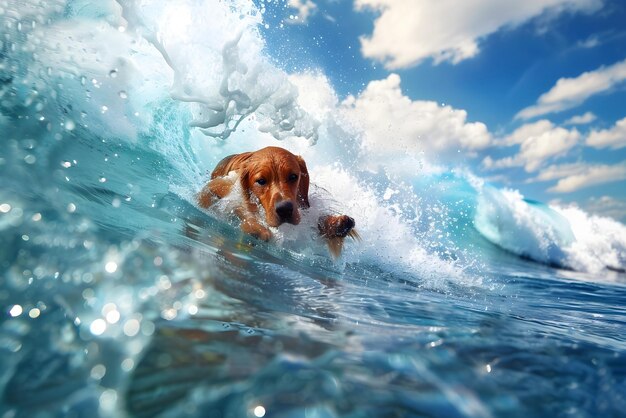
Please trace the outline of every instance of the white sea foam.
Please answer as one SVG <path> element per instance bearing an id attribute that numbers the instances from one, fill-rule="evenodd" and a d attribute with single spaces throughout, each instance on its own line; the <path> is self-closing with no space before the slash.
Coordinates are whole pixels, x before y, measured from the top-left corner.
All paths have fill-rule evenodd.
<path id="1" fill-rule="evenodd" d="M 485 238 L 504 249 L 519 255 L 544 263 L 557 265 L 581 271 L 596 273 L 608 268 L 621 269 L 626 268 L 626 226 L 614 220 L 590 215 L 575 207 L 563 208 L 527 201 L 518 191 L 505 189 L 499 190 L 489 186 L 477 184 L 478 200 L 474 222 L 477 229 Z"/>
<path id="2" fill-rule="evenodd" d="M 555 206 L 554 209 L 567 219 L 576 239 L 568 246 L 564 248 L 567 258 L 568 265 L 576 270 L 592 272 L 599 272 L 607 267 L 615 269 L 626 269 L 626 226 L 610 218 L 591 215 L 576 207 L 559 208 Z"/>

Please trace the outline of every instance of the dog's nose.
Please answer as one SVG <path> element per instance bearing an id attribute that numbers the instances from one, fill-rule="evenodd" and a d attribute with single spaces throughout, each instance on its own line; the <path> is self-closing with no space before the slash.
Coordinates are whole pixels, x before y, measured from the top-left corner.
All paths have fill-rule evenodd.
<path id="1" fill-rule="evenodd" d="M 281 220 L 287 220 L 292 218 L 294 207 L 292 202 L 287 200 L 283 201 L 276 204 L 275 209 L 276 213 L 277 213 Z"/>

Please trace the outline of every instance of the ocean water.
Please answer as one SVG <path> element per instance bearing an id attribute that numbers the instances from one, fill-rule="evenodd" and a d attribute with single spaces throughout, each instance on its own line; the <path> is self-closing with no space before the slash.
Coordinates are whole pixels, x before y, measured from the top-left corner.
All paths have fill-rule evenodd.
<path id="1" fill-rule="evenodd" d="M 626 226 L 613 220 L 528 200 L 517 191 L 497 188 L 455 164 L 429 165 L 422 156 L 370 148 L 358 120 L 351 118 L 321 71 L 290 75 L 273 60 L 262 34 L 263 3 L 208 0 L 163 1 L 1 0 L 0 5 L 0 289 L 0 417 L 418 417 L 568 417 L 623 416 L 626 403 Z M 311 228 L 281 226 L 270 243 L 255 242 L 218 211 L 199 210 L 194 198 L 218 160 L 231 153 L 260 148 L 277 144 L 305 156 L 313 183 L 312 198 L 320 207 L 353 215 L 362 241 L 348 241 L 341 257 L 334 261 Z"/>

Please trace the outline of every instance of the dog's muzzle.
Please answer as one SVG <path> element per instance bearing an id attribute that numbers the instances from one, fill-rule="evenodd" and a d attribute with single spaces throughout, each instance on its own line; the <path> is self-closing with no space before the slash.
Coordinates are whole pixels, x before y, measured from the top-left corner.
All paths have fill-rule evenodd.
<path id="1" fill-rule="evenodd" d="M 275 206 L 275 210 L 281 222 L 287 222 L 291 223 L 293 220 L 294 210 L 294 206 L 292 202 L 288 200 L 277 203 Z"/>

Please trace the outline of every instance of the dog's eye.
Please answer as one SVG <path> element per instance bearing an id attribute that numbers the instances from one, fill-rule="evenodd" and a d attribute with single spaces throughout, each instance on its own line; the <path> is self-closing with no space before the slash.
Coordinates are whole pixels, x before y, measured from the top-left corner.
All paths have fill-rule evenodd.
<path id="1" fill-rule="evenodd" d="M 256 180 L 256 183 L 262 186 L 266 184 L 267 183 L 265 179 L 264 178 L 260 178 Z"/>
<path id="2" fill-rule="evenodd" d="M 298 175 L 296 174 L 290 174 L 288 178 L 289 183 L 290 182 L 293 182 L 297 180 L 298 179 Z"/>

